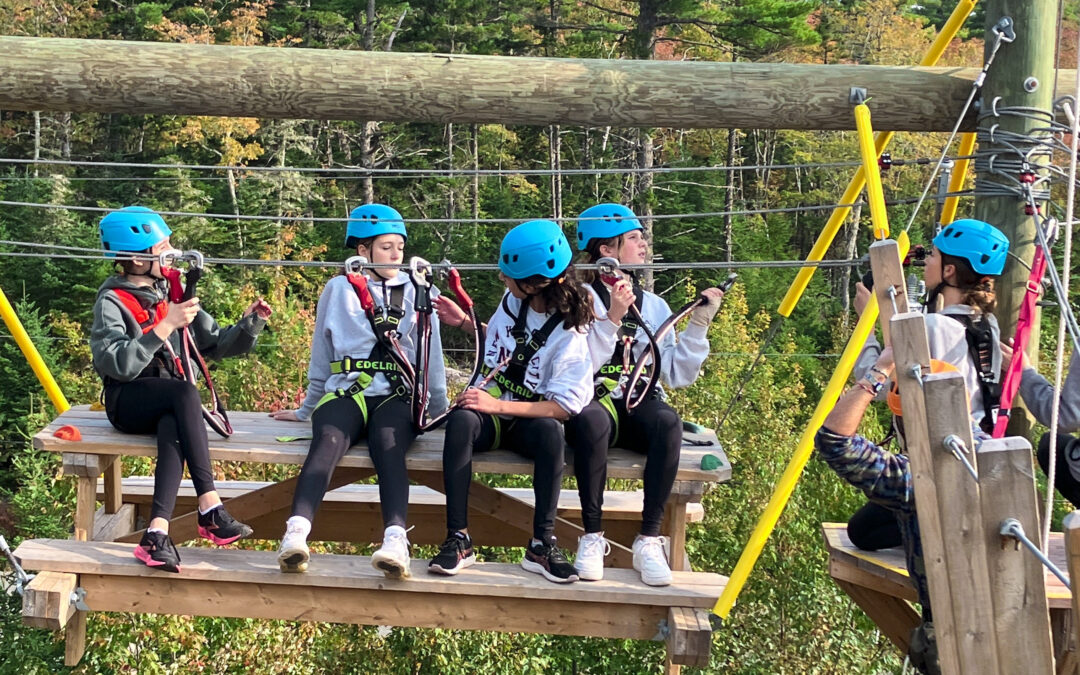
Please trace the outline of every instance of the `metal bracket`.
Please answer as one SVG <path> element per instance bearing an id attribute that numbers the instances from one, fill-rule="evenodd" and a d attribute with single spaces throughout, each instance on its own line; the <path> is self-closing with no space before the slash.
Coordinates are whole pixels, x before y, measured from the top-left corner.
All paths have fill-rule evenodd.
<path id="1" fill-rule="evenodd" d="M 1002 43 L 1010 43 L 1014 41 L 1016 36 L 1014 28 L 1014 23 L 1011 17 L 1004 16 L 992 27 L 991 31 Z"/>
<path id="2" fill-rule="evenodd" d="M 849 103 L 856 105 L 863 104 L 868 98 L 868 92 L 866 88 L 862 87 L 851 87 L 849 91 Z"/>
<path id="3" fill-rule="evenodd" d="M 81 587 L 76 587 L 74 591 L 71 594 L 70 599 L 77 609 L 81 611 L 90 611 L 89 606 L 85 603 L 86 591 Z"/>
<path id="4" fill-rule="evenodd" d="M 658 622 L 658 630 L 657 635 L 653 636 L 652 641 L 661 642 L 666 641 L 672 631 L 666 617 Z"/>

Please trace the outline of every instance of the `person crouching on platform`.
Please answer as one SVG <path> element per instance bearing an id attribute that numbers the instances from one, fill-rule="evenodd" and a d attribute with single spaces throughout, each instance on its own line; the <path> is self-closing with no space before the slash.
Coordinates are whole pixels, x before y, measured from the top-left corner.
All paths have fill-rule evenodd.
<path id="1" fill-rule="evenodd" d="M 623 447 L 646 456 L 644 474 L 644 503 L 640 533 L 633 542 L 633 565 L 646 585 L 663 586 L 671 583 L 671 571 L 660 530 L 665 507 L 678 471 L 682 441 L 682 422 L 678 413 L 666 403 L 660 386 L 629 415 L 623 392 L 617 385 L 625 364 L 633 366 L 649 344 L 645 329 L 655 330 L 673 313 L 664 299 L 639 287 L 631 274 L 610 286 L 591 272 L 586 280 L 597 318 L 590 329 L 588 339 L 595 375 L 593 400 L 567 423 L 567 440 L 573 452 L 585 533 L 580 539 L 574 565 L 581 580 L 602 580 L 604 557 L 609 548 L 603 534 L 602 513 L 609 446 Z M 618 204 L 601 204 L 584 210 L 577 221 L 577 248 L 585 252 L 591 264 L 606 256 L 628 266 L 647 263 L 648 244 L 643 238 L 643 227 L 631 209 Z M 660 345 L 663 382 L 672 387 L 687 387 L 695 381 L 710 350 L 706 332 L 722 301 L 723 291 L 712 287 L 702 293 L 710 301 L 694 310 L 685 331 L 677 339 L 671 331 Z M 627 311 L 634 304 L 648 327 L 638 326 Z M 624 347 L 629 342 L 630 356 L 624 359 Z"/>
<path id="2" fill-rule="evenodd" d="M 368 316 L 360 303 L 359 292 L 344 275 L 332 278 L 319 298 L 309 366 L 307 395 L 299 409 L 270 413 L 275 420 L 312 421 L 312 440 L 297 482 L 292 509 L 277 557 L 282 572 L 306 572 L 310 556 L 307 540 L 317 510 L 329 486 L 334 469 L 351 446 L 365 438 L 378 478 L 380 501 L 385 530 L 381 547 L 372 555 L 372 565 L 390 578 L 410 577 L 410 560 L 406 526 L 409 492 L 405 454 L 417 435 L 411 411 L 411 395 L 388 351 L 394 348 L 386 333 L 397 331 L 399 343 L 409 362 L 415 362 L 418 342 L 415 304 L 416 292 L 408 274 L 398 269 L 372 268 L 364 270 L 376 308 L 373 317 Z M 344 246 L 373 264 L 402 265 L 407 234 L 401 213 L 383 204 L 366 204 L 350 212 Z M 431 414 L 437 415 L 447 408 L 445 368 L 437 319 L 433 317 L 429 374 Z"/>
<path id="3" fill-rule="evenodd" d="M 534 220 L 513 228 L 503 239 L 499 257 L 500 278 L 508 289 L 487 326 L 484 360 L 491 379 L 474 383 L 458 397 L 459 408 L 450 414 L 446 428 L 443 459 L 448 535 L 437 556 L 429 562 L 430 573 L 453 575 L 475 562 L 474 545 L 468 531 L 468 495 L 472 478 L 472 454 L 501 447 L 510 449 L 534 460 L 535 507 L 532 539 L 528 542 L 521 567 L 559 584 L 578 580 L 576 572 L 556 543 L 554 525 L 564 463 L 564 434 L 562 422 L 581 411 L 592 397 L 592 370 L 586 334 L 593 317 L 591 302 L 570 269 L 572 251 L 559 225 L 549 220 Z"/>
<path id="4" fill-rule="evenodd" d="M 235 520 L 226 512 L 215 488 L 200 394 L 194 385 L 185 380 L 173 357 L 166 352 L 168 342 L 174 353 L 182 353 L 179 330 L 187 325 L 199 351 L 208 359 L 218 359 L 250 351 L 272 311 L 262 299 L 250 304 L 237 324 L 224 330 L 201 308 L 198 297 L 179 303 L 168 302 L 168 289 L 159 260 L 120 260 L 121 273 L 108 277 L 97 292 L 90 343 L 94 367 L 104 382 L 102 398 L 109 421 L 120 432 L 136 434 L 157 434 L 157 456 L 151 518 L 134 556 L 152 569 L 180 573 L 180 556 L 168 533 L 185 462 L 198 496 L 198 534 L 221 547 L 253 533 L 250 527 Z M 171 231 L 158 213 L 144 207 L 132 206 L 107 214 L 100 223 L 101 244 L 111 258 L 119 252 L 157 255 L 171 249 Z"/>
<path id="5" fill-rule="evenodd" d="M 873 370 L 842 395 L 815 436 L 816 455 L 843 479 L 866 494 L 871 501 L 893 513 L 900 531 L 910 578 L 914 584 L 922 611 L 923 623 L 913 631 L 909 652 L 912 664 L 922 673 L 940 674 L 929 594 L 916 511 L 914 485 L 908 457 L 902 454 L 894 454 L 855 433 L 868 406 L 882 390 L 894 369 L 892 347 L 886 347 L 876 359 Z"/>

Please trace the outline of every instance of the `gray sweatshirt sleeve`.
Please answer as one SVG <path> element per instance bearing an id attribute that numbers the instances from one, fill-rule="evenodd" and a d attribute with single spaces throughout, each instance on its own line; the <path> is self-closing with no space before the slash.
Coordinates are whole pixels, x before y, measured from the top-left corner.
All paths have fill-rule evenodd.
<path id="1" fill-rule="evenodd" d="M 308 373 L 308 386 L 306 396 L 301 406 L 295 413 L 300 420 L 309 420 L 316 406 L 325 393 L 326 382 L 330 375 L 330 363 L 333 358 L 334 352 L 327 326 L 327 313 L 335 301 L 333 284 L 327 284 L 317 304 L 315 329 L 313 334 Z"/>
<path id="2" fill-rule="evenodd" d="M 1046 426 L 1050 426 L 1052 407 L 1055 394 L 1052 384 L 1034 368 L 1025 368 L 1021 376 L 1020 393 L 1025 404 L 1040 423 Z M 1063 385 L 1060 400 L 1058 431 L 1066 433 L 1080 430 L 1080 352 L 1074 352 Z"/>
<path id="3" fill-rule="evenodd" d="M 266 321 L 253 312 L 243 318 L 231 327 L 221 328 L 213 318 L 206 311 L 200 311 L 190 326 L 191 333 L 203 356 L 209 360 L 217 360 L 246 353 L 254 346 L 258 336 L 266 325 Z"/>
<path id="4" fill-rule="evenodd" d="M 124 382 L 132 380 L 149 365 L 155 354 L 163 346 L 163 342 L 152 330 L 135 338 L 131 337 L 131 333 L 141 333 L 137 326 L 128 326 L 124 311 L 111 295 L 102 294 L 94 305 L 94 319 L 91 331 L 90 344 L 95 369 L 102 375 Z"/>

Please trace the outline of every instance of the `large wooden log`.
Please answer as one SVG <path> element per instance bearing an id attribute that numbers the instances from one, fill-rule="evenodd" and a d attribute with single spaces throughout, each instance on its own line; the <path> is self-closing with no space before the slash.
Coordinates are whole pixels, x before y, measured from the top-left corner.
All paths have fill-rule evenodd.
<path id="1" fill-rule="evenodd" d="M 44 38 L 0 37 L 0 109 L 143 114 L 189 114 L 272 118 L 357 119 L 447 123 L 560 124 L 696 128 L 854 129 L 849 93 L 852 86 L 866 88 L 877 128 L 888 130 L 943 131 L 951 129 L 969 91 L 977 69 L 763 63 L 671 62 L 392 53 Z M 963 129 L 974 127 L 973 110 Z M 1060 82 L 1069 83 L 1073 77 L 1063 72 Z"/>

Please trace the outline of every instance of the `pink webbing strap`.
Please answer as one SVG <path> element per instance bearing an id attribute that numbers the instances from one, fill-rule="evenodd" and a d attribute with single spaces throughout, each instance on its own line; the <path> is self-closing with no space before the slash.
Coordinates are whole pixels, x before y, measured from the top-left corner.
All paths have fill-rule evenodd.
<path id="1" fill-rule="evenodd" d="M 1009 420 L 1012 405 L 1020 385 L 1023 367 L 1023 355 L 1031 334 L 1037 302 L 1040 292 L 1042 279 L 1046 268 L 1046 262 L 1042 247 L 1037 246 L 1033 258 L 1031 270 L 1025 295 L 1019 311 L 1013 343 L 1013 356 L 1003 380 L 999 412 L 993 432 L 994 439 L 1004 437 Z"/>

